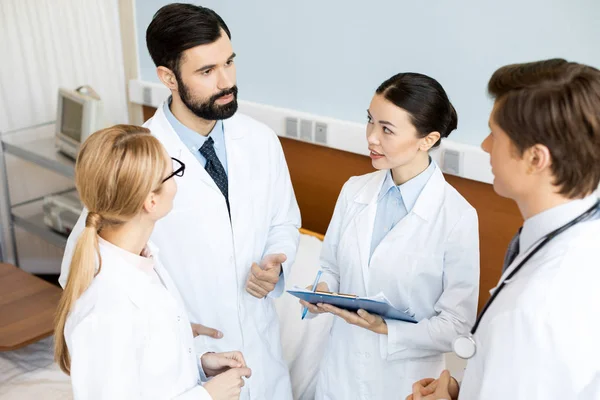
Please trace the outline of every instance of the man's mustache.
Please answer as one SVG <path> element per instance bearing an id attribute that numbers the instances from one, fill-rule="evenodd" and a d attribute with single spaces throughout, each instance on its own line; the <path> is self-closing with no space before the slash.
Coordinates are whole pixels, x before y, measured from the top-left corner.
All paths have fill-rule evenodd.
<path id="1" fill-rule="evenodd" d="M 216 101 L 221 98 L 232 94 L 236 97 L 238 92 L 237 86 L 233 86 L 233 87 L 224 90 L 212 96 L 210 100 L 210 103 L 214 103 Z"/>

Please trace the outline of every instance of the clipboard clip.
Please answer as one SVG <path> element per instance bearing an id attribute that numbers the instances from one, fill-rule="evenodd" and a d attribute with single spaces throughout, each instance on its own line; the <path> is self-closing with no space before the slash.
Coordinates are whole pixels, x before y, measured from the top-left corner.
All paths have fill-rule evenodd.
<path id="1" fill-rule="evenodd" d="M 332 292 L 322 291 L 315 291 L 315 293 L 318 293 L 323 294 L 336 296 L 348 298 L 357 298 L 360 296 L 355 295 L 345 294 Z"/>

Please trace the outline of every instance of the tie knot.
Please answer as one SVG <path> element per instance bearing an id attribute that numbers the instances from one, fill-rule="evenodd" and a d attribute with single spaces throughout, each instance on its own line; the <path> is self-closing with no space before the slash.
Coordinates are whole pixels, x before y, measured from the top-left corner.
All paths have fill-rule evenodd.
<path id="1" fill-rule="evenodd" d="M 199 151 L 206 159 L 211 159 L 214 155 L 216 158 L 216 153 L 214 149 L 214 141 L 212 137 L 208 137 L 206 141 L 204 142 Z"/>

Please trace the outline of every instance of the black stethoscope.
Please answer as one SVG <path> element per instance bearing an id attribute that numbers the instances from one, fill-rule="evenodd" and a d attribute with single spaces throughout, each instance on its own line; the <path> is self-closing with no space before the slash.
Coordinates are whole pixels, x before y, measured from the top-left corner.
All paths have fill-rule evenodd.
<path id="1" fill-rule="evenodd" d="M 550 241 L 557 236 L 600 210 L 600 199 L 589 209 L 574 219 L 545 236 L 542 242 L 533 249 L 513 270 L 499 285 L 485 305 L 482 311 L 477 318 L 473 327 L 468 335 L 462 335 L 455 339 L 453 343 L 453 350 L 458 357 L 465 359 L 470 359 L 475 355 L 477 348 L 475 341 L 473 337 L 485 313 L 503 288 L 516 274 L 524 265 L 529 260 Z"/>

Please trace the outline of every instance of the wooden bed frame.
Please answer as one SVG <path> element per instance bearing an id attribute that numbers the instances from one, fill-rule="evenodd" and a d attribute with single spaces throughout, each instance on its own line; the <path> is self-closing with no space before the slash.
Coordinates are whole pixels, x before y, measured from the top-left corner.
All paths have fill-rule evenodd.
<path id="1" fill-rule="evenodd" d="M 300 141 L 280 137 L 288 165 L 297 200 L 301 211 L 303 228 L 319 234 L 324 234 L 331 218 L 336 201 L 342 186 L 351 176 L 360 175 L 373 171 L 371 161 L 368 157 Z M 445 175 L 446 180 L 460 192 L 477 210 L 479 219 L 481 264 L 479 304 L 480 309 L 489 297 L 489 290 L 495 286 L 500 276 L 505 251 L 512 237 L 523 222 L 515 203 L 497 195 L 491 185 L 450 175 Z M 144 106 L 144 119 L 146 120 L 154 114 L 155 108 Z"/>
<path id="2" fill-rule="evenodd" d="M 299 231 L 301 234 L 311 236 L 316 238 L 320 240 L 321 241 L 323 241 L 325 235 L 323 234 L 318 233 L 304 228 L 300 228 Z"/>

